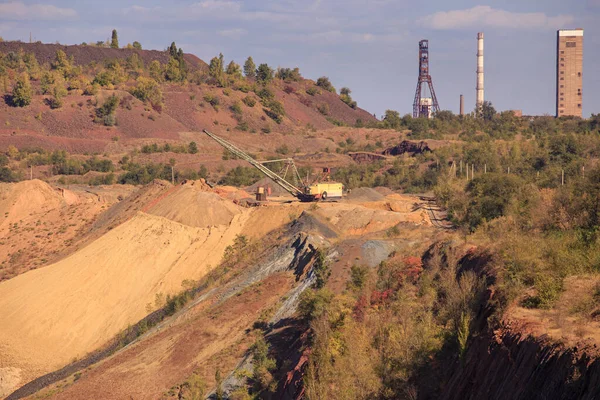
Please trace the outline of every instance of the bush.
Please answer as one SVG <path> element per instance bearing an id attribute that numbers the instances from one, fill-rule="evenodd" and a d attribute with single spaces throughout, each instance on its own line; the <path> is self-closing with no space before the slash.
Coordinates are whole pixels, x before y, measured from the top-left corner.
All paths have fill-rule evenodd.
<path id="1" fill-rule="evenodd" d="M 23 107 L 27 106 L 31 103 L 33 94 L 30 82 L 29 77 L 26 73 L 22 73 L 17 79 L 12 91 L 12 95 L 11 102 L 13 106 L 18 107 Z"/>
<path id="2" fill-rule="evenodd" d="M 308 95 L 313 96 L 320 94 L 319 90 L 315 87 L 311 87 L 307 89 L 306 92 Z"/>
<path id="3" fill-rule="evenodd" d="M 188 147 L 188 151 L 190 154 L 194 154 L 198 153 L 198 148 L 196 142 L 192 142 L 194 141 L 190 142 Z"/>
<path id="4" fill-rule="evenodd" d="M 210 94 L 206 94 L 203 99 L 217 110 L 220 103 L 220 101 L 218 97 L 214 95 Z"/>
<path id="5" fill-rule="evenodd" d="M 335 88 L 331 83 L 328 77 L 324 76 L 319 78 L 318 79 L 316 85 L 330 92 L 334 93 L 336 92 Z"/>
<path id="6" fill-rule="evenodd" d="M 235 102 L 230 108 L 230 109 L 233 113 L 234 114 L 238 116 L 242 115 L 243 111 L 242 112 L 242 108 L 239 102 Z"/>
<path id="7" fill-rule="evenodd" d="M 132 45 L 134 49 L 141 50 L 142 50 L 142 46 L 140 42 L 136 41 L 134 41 Z"/>
<path id="8" fill-rule="evenodd" d="M 317 109 L 321 114 L 326 116 L 329 115 L 330 109 L 329 110 L 329 106 L 327 103 L 323 103 L 319 105 L 318 104 Z"/>
<path id="9" fill-rule="evenodd" d="M 256 103 L 256 101 L 253 97 L 249 96 L 247 96 L 242 99 L 242 100 L 245 105 L 249 107 L 254 107 Z"/>
<path id="10" fill-rule="evenodd" d="M 148 102 L 152 104 L 162 104 L 163 99 L 163 95 L 159 85 L 154 79 L 143 77 L 138 77 L 136 87 L 129 92 L 135 97 L 144 102 Z"/>

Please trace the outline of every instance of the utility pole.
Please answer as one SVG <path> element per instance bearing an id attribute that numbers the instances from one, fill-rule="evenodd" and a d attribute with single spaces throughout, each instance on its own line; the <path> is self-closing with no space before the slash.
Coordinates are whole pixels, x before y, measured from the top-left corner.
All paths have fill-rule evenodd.
<path id="1" fill-rule="evenodd" d="M 33 180 L 33 165 L 31 165 L 30 168 L 30 180 Z"/>
<path id="2" fill-rule="evenodd" d="M 475 179 L 474 178 L 474 164 L 472 164 L 471 180 Z"/>
<path id="3" fill-rule="evenodd" d="M 562 171 L 561 181 L 561 185 L 564 186 L 564 168 Z"/>
<path id="4" fill-rule="evenodd" d="M 487 174 L 487 164 L 484 164 L 484 174 Z"/>
<path id="5" fill-rule="evenodd" d="M 585 166 L 582 166 L 582 176 L 585 180 Z"/>

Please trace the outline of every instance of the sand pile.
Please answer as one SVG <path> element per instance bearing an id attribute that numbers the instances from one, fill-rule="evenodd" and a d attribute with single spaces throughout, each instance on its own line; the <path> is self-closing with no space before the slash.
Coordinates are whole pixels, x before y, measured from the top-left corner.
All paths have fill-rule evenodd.
<path id="1" fill-rule="evenodd" d="M 183 279 L 198 279 L 220 263 L 225 247 L 231 244 L 246 222 L 247 214 L 236 214 L 229 225 L 210 228 L 199 228 L 183 225 L 164 218 L 139 212 L 135 217 L 112 230 L 76 253 L 46 268 L 30 271 L 0 284 L 0 367 L 18 369 L 23 382 L 65 365 L 75 357 L 81 357 L 105 343 L 121 330 L 145 316 L 148 304 L 154 305 L 156 294 L 166 295 L 180 291 Z"/>
<path id="2" fill-rule="evenodd" d="M 148 213 L 166 218 L 189 226 L 198 227 L 204 227 L 224 225 L 230 224 L 235 216 L 241 213 L 242 209 L 231 202 L 224 199 L 215 193 L 208 192 L 202 184 L 197 184 L 198 181 L 191 181 L 183 185 L 177 187 L 153 206 L 147 209 Z"/>
<path id="3" fill-rule="evenodd" d="M 351 201 L 358 202 L 379 201 L 384 199 L 384 196 L 374 189 L 365 187 L 361 188 L 352 189 L 346 198 Z"/>
<path id="4" fill-rule="evenodd" d="M 349 236 L 360 235 L 376 232 L 384 231 L 402 222 L 422 224 L 430 224 L 429 220 L 425 212 L 421 210 L 413 212 L 397 212 L 347 203 L 333 206 L 329 205 L 323 206 L 316 212 L 328 221 L 339 231 Z"/>
<path id="5" fill-rule="evenodd" d="M 63 206 L 67 204 L 61 195 L 46 183 L 39 180 L 30 180 L 17 183 L 6 183 L 0 184 L 0 232 L 7 230 L 9 225 L 13 223 L 17 223 L 34 215 L 43 213 Z"/>
<path id="6" fill-rule="evenodd" d="M 249 198 L 253 198 L 256 196 L 250 194 L 244 190 L 236 187 L 230 186 L 217 186 L 212 190 L 217 194 L 223 198 L 234 201 Z"/>

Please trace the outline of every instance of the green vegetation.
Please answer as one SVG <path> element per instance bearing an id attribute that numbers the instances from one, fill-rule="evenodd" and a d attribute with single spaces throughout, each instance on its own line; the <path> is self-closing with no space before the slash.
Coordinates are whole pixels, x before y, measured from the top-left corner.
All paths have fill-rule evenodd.
<path id="1" fill-rule="evenodd" d="M 328 77 L 324 76 L 317 79 L 316 85 L 322 88 L 327 91 L 334 93 L 336 92 L 336 90 L 331 83 Z"/>
<path id="2" fill-rule="evenodd" d="M 268 64 L 263 63 L 258 66 L 256 73 L 256 81 L 262 84 L 265 85 L 272 81 L 273 79 L 273 71 L 268 65 Z"/>
<path id="3" fill-rule="evenodd" d="M 246 187 L 251 185 L 259 181 L 263 176 L 259 171 L 252 167 L 246 167 L 238 166 L 231 170 L 220 180 L 219 184 L 233 186 L 242 187 Z"/>
<path id="4" fill-rule="evenodd" d="M 119 98 L 113 94 L 105 100 L 101 107 L 96 110 L 97 119 L 102 122 L 107 126 L 112 126 L 116 125 L 116 119 L 115 112 L 119 104 Z"/>
<path id="5" fill-rule="evenodd" d="M 134 96 L 140 100 L 144 102 L 148 102 L 154 106 L 162 106 L 163 99 L 163 95 L 159 85 L 155 80 L 141 76 L 137 80 L 137 85 L 129 92 Z"/>
<path id="6" fill-rule="evenodd" d="M 340 90 L 340 99 L 351 108 L 356 109 L 357 105 L 357 102 L 352 100 L 351 95 L 350 97 L 351 91 L 349 88 L 345 87 Z"/>
<path id="7" fill-rule="evenodd" d="M 118 49 L 119 47 L 118 37 L 116 29 L 113 29 L 112 31 L 110 47 L 113 48 Z"/>
<path id="8" fill-rule="evenodd" d="M 26 73 L 22 73 L 17 79 L 13 89 L 12 94 L 11 103 L 16 107 L 23 107 L 27 106 L 31 103 L 33 94 L 30 82 L 29 77 Z"/>
<path id="9" fill-rule="evenodd" d="M 256 77 L 256 66 L 252 58 L 253 57 L 248 57 L 244 64 L 244 75 L 249 79 L 255 79 Z"/>

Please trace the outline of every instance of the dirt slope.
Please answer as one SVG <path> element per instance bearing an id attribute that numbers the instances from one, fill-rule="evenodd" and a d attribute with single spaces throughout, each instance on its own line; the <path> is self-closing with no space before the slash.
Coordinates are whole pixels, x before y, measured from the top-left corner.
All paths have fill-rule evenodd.
<path id="1" fill-rule="evenodd" d="M 71 248 L 81 237 L 82 232 L 86 231 L 100 213 L 131 193 L 133 187 L 126 185 L 106 189 L 101 187 L 74 187 L 70 189 L 55 188 L 39 180 L 33 180 L 12 184 L 0 183 L 0 239 L 0 281 L 10 278 L 31 269 L 38 268 L 54 261 Z"/>
<path id="2" fill-rule="evenodd" d="M 186 226 L 160 217 L 139 213 L 136 217 L 111 231 L 80 251 L 54 265 L 24 274 L 0 284 L 0 313 L 4 322 L 0 327 L 0 367 L 12 366 L 22 369 L 22 378 L 26 380 L 57 368 L 103 344 L 121 330 L 146 315 L 146 305 L 154 302 L 157 293 L 169 294 L 180 290 L 183 279 L 198 279 L 220 262 L 223 252 L 243 226 L 244 213 L 237 215 L 230 225 L 203 229 Z"/>

